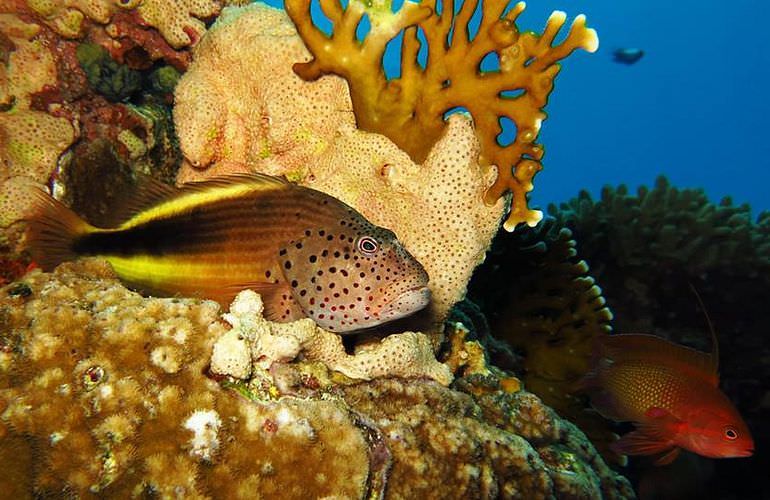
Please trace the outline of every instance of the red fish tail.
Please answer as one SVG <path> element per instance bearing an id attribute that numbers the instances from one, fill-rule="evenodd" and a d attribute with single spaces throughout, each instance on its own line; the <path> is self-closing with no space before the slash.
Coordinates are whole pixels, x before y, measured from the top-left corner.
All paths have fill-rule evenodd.
<path id="1" fill-rule="evenodd" d="M 26 246 L 33 258 L 34 262 L 46 271 L 50 271 L 59 264 L 77 257 L 77 253 L 74 248 L 74 242 L 93 228 L 70 209 L 52 197 L 40 191 L 34 191 L 34 195 L 32 215 L 25 220 L 28 224 L 26 239 Z"/>

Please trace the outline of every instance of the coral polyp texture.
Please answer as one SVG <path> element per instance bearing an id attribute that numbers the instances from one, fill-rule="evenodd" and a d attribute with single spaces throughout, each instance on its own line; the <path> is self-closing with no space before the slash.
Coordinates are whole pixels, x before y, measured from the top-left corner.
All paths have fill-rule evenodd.
<path id="1" fill-rule="evenodd" d="M 309 59 L 285 12 L 255 3 L 245 8 L 228 8 L 195 49 L 195 61 L 177 86 L 174 116 L 183 152 L 190 165 L 182 166 L 177 181 L 197 180 L 229 172 L 262 172 L 280 175 L 325 192 L 353 206 L 374 223 L 393 230 L 409 251 L 424 265 L 431 279 L 432 315 L 439 325 L 454 302 L 461 299 L 474 268 L 482 258 L 503 216 L 504 202 L 488 206 L 480 202 L 495 173 L 485 171 L 478 165 L 479 143 L 467 115 L 452 115 L 421 165 L 385 136 L 355 129 L 349 97 L 342 79 L 330 75 L 313 82 L 304 82 L 289 69 L 293 63 Z"/>
<path id="2" fill-rule="evenodd" d="M 421 333 L 407 332 L 390 335 L 381 340 L 358 346 L 355 355 L 347 354 L 340 336 L 321 329 L 309 318 L 286 324 L 272 323 L 263 318 L 263 303 L 255 292 L 247 290 L 237 296 L 225 318 L 234 327 L 214 344 L 211 368 L 212 372 L 245 380 L 258 368 L 268 370 L 275 362 L 290 362 L 302 354 L 305 360 L 321 362 L 328 367 L 353 379 L 370 379 L 383 376 L 426 377 L 447 385 L 453 379 L 448 367 L 436 361 L 429 338 Z"/>
<path id="3" fill-rule="evenodd" d="M 34 95 L 49 87 L 56 86 L 58 79 L 55 57 L 50 48 L 40 37 L 41 27 L 34 23 L 29 23 L 12 14 L 0 14 L 0 35 L 8 41 L 11 48 L 0 63 L 5 72 L 4 79 L 0 80 L 0 164 L 0 182 L 12 176 L 24 175 L 42 183 L 47 181 L 61 154 L 76 139 L 76 130 L 71 121 L 64 116 L 55 116 L 33 106 Z"/>
<path id="4" fill-rule="evenodd" d="M 593 53 L 599 46 L 595 30 L 586 27 L 584 15 L 576 17 L 565 39 L 555 45 L 554 40 L 565 23 L 566 14 L 557 11 L 551 15 L 542 34 L 519 31 L 515 23 L 526 6 L 522 1 L 506 12 L 508 0 L 483 0 L 480 7 L 481 17 L 478 31 L 469 26 L 479 1 L 465 1 L 457 9 L 454 1 L 416 3 L 407 1 L 395 13 L 389 0 L 369 2 L 351 0 L 345 9 L 338 0 L 321 0 L 320 7 L 333 26 L 331 35 L 327 35 L 316 26 L 310 15 L 311 0 L 286 0 L 286 10 L 313 57 L 311 61 L 294 64 L 295 71 L 304 79 L 312 80 L 328 74 L 337 74 L 348 81 L 358 128 L 387 136 L 417 162 L 422 162 L 445 128 L 444 114 L 461 106 L 472 114 L 481 146 L 481 164 L 498 166 L 498 177 L 486 194 L 486 200 L 491 203 L 510 191 L 513 196 L 511 211 L 504 225 L 510 231 L 519 223 L 536 224 L 543 214 L 527 207 L 526 195 L 532 188 L 532 179 L 541 168 L 543 146 L 535 142 L 546 115 L 543 111 L 560 68 L 558 63 L 579 47 Z M 402 32 L 400 77 L 387 79 L 382 66 L 386 46 Z M 500 143 L 503 119 L 513 120 L 517 134 L 510 144 Z M 481 64 L 490 54 L 496 57 L 500 67 L 492 71 L 481 71 Z M 365 16 L 372 28 L 359 43 L 357 31 Z M 418 62 L 419 50 L 424 49 L 421 34 L 427 44 L 427 65 Z"/>
<path id="5" fill-rule="evenodd" d="M 234 8 L 226 9 L 194 51 L 194 61 L 176 89 L 174 116 L 182 150 L 192 168 L 183 169 L 179 180 L 183 182 L 246 168 L 270 174 L 284 174 L 296 180 L 307 175 L 307 164 L 312 157 L 324 151 L 333 138 L 337 128 L 344 124 L 354 125 L 348 92 L 344 81 L 336 78 L 326 78 L 312 84 L 304 82 L 292 73 L 291 66 L 294 62 L 307 59 L 308 55 L 283 11 L 259 4 L 240 9 Z"/>
<path id="6" fill-rule="evenodd" d="M 575 383 L 590 370 L 596 338 L 610 333 L 613 316 L 606 304 L 601 290 L 589 272 L 588 264 L 578 256 L 577 243 L 570 231 L 550 218 L 533 227 L 510 234 L 501 232 L 494 241 L 486 261 L 477 271 L 469 286 L 469 296 L 482 306 L 489 319 L 490 329 L 494 336 L 509 343 L 523 358 L 520 363 L 502 368 L 520 370 L 526 388 L 541 397 L 545 403 L 578 425 L 608 458 L 618 461 L 619 456 L 609 451 L 608 445 L 616 439 L 604 420 L 595 413 L 585 411 L 585 401 L 573 392 Z"/>
<path id="7" fill-rule="evenodd" d="M 455 390 L 423 378 L 380 378 L 367 382 L 333 383 L 334 373 L 312 362 L 274 363 L 250 384 L 206 376 L 213 345 L 231 329 L 219 316 L 219 306 L 212 301 L 144 298 L 122 287 L 103 261 L 86 260 L 61 266 L 53 273 L 32 272 L 23 280 L 0 290 L 0 491 L 20 497 L 74 496 L 81 497 L 158 496 L 164 498 L 399 498 L 419 496 L 628 498 L 633 495 L 626 480 L 610 471 L 581 433 L 528 393 L 504 390 L 493 376 L 460 379 Z M 259 302 L 247 295 L 237 300 L 226 319 L 238 324 Z"/>
<path id="8" fill-rule="evenodd" d="M 30 1 L 26 2 L 28 9 L 36 15 L 61 36 L 68 38 L 79 38 L 83 36 L 90 23 L 109 25 L 118 14 L 136 15 L 143 25 L 156 28 L 171 46 L 178 49 L 196 42 L 205 31 L 204 19 L 214 17 L 226 2 L 215 0 L 84 0 L 66 1 L 62 0 L 44 1 Z M 115 26 L 111 25 L 108 29 L 115 30 Z"/>

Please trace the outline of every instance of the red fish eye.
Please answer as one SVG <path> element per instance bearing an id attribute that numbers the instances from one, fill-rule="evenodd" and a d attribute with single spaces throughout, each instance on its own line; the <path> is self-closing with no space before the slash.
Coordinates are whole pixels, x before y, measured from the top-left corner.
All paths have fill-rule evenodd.
<path id="1" fill-rule="evenodd" d="M 377 251 L 379 246 L 377 240 L 369 236 L 363 236 L 358 239 L 357 243 L 357 247 L 360 251 L 366 255 L 372 255 Z"/>
<path id="2" fill-rule="evenodd" d="M 724 435 L 726 439 L 730 440 L 734 440 L 738 438 L 738 433 L 735 429 L 731 427 L 727 427 L 724 431 Z"/>

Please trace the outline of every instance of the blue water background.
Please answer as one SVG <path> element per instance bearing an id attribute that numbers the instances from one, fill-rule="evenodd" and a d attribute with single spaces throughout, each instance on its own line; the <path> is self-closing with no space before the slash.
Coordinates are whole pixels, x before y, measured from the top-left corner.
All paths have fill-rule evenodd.
<path id="1" fill-rule="evenodd" d="M 658 174 L 665 174 L 679 187 L 703 187 L 715 202 L 729 194 L 736 203 L 750 203 L 755 212 L 770 209 L 767 185 L 770 178 L 770 46 L 767 42 L 767 21 L 770 17 L 770 3 L 763 0 L 738 0 L 730 2 L 695 1 L 533 0 L 519 19 L 519 29 L 540 31 L 552 10 L 565 10 L 570 21 L 579 13 L 587 14 L 588 24 L 599 32 L 600 48 L 594 55 L 579 51 L 565 61 L 546 110 L 550 118 L 544 122 L 539 140 L 546 146 L 545 168 L 536 178 L 531 205 L 544 207 L 547 203 L 564 201 L 586 188 L 596 197 L 603 185 L 625 183 L 634 188 L 640 184 L 651 185 Z M 627 66 L 612 62 L 612 51 L 627 47 L 641 48 L 646 54 L 636 65 Z M 386 56 L 385 67 L 391 76 L 398 73 L 398 53 L 391 49 Z M 281 2 L 270 0 L 270 5 L 281 6 Z"/>

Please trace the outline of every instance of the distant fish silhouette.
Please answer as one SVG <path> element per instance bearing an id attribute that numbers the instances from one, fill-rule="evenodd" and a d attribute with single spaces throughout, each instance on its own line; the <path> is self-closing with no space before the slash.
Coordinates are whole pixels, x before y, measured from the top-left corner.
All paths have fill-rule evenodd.
<path id="1" fill-rule="evenodd" d="M 630 65 L 634 64 L 642 58 L 644 54 L 643 50 L 636 48 L 621 48 L 615 50 L 613 54 L 615 62 Z"/>

